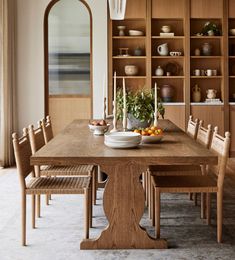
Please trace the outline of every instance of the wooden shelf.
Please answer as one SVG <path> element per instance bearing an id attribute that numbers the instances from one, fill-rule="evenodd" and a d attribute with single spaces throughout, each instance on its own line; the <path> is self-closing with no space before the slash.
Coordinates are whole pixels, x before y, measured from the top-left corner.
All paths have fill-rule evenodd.
<path id="1" fill-rule="evenodd" d="M 146 56 L 113 56 L 113 59 L 146 59 Z"/>
<path id="2" fill-rule="evenodd" d="M 123 39 L 127 40 L 128 39 L 146 39 L 146 36 L 114 36 L 111 38 L 119 40 L 118 39 L 120 40 Z"/>
<path id="3" fill-rule="evenodd" d="M 218 40 L 222 39 L 222 36 L 190 36 L 191 39 L 220 39 Z"/>
<path id="4" fill-rule="evenodd" d="M 116 76 L 117 79 L 123 79 L 121 78 L 130 79 L 143 79 L 141 78 L 145 79 L 147 77 L 145 76 L 128 76 L 124 75 L 126 76 Z"/>
<path id="5" fill-rule="evenodd" d="M 222 58 L 222 56 L 191 56 L 192 59 L 217 59 Z"/>
<path id="6" fill-rule="evenodd" d="M 163 102 L 161 103 L 165 106 L 182 106 L 186 104 L 183 102 Z"/>
<path id="7" fill-rule="evenodd" d="M 235 56 L 229 56 L 229 58 L 234 59 L 235 59 Z"/>
<path id="8" fill-rule="evenodd" d="M 152 56 L 153 59 L 182 59 L 186 56 Z"/>
<path id="9" fill-rule="evenodd" d="M 166 36 L 152 36 L 152 39 L 183 39 L 186 37 L 182 36 L 168 36 L 170 37 Z"/>
<path id="10" fill-rule="evenodd" d="M 231 76 L 228 77 L 230 78 L 235 78 L 235 75 L 231 75 Z"/>
<path id="11" fill-rule="evenodd" d="M 182 76 L 152 76 L 152 78 L 159 79 L 183 79 L 186 77 Z"/>
<path id="12" fill-rule="evenodd" d="M 235 36 L 229 36 L 229 39 L 235 39 Z"/>
<path id="13" fill-rule="evenodd" d="M 191 78 L 196 79 L 222 79 L 222 76 L 191 76 Z"/>
<path id="14" fill-rule="evenodd" d="M 199 102 L 191 102 L 190 105 L 195 106 L 222 106 L 225 104 L 223 102 L 219 103 L 214 102 L 216 103 Z"/>

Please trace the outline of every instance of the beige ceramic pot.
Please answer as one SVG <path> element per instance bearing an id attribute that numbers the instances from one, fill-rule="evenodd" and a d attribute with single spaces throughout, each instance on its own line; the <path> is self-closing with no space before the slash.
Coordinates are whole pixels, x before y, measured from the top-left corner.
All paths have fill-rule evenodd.
<path id="1" fill-rule="evenodd" d="M 138 74 L 138 67 L 135 65 L 126 65 L 125 68 L 125 74 L 128 76 L 134 76 Z"/>

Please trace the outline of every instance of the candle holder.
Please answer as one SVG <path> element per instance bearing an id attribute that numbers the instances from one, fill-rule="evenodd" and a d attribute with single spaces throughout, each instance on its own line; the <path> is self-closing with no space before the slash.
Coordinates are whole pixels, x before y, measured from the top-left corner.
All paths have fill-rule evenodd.
<path id="1" fill-rule="evenodd" d="M 113 129 L 110 131 L 111 133 L 119 131 L 117 129 L 117 122 L 116 107 L 116 103 L 117 102 L 113 101 Z"/>
<path id="2" fill-rule="evenodd" d="M 103 110 L 104 108 L 103 113 L 103 120 L 106 120 L 106 116 L 107 118 L 106 113 L 106 96 L 104 99 L 104 105 Z"/>
<path id="3" fill-rule="evenodd" d="M 158 120 L 157 115 L 158 117 L 158 113 L 157 110 L 154 114 L 154 127 L 157 127 L 158 124 Z"/>
<path id="4" fill-rule="evenodd" d="M 127 131 L 127 114 L 126 109 L 123 109 L 123 130 L 124 132 Z"/>

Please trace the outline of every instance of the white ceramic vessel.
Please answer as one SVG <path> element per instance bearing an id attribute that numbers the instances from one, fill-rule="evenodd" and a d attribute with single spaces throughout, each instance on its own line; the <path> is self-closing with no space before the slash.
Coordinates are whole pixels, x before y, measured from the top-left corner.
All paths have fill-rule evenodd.
<path id="1" fill-rule="evenodd" d="M 110 124 L 108 124 L 104 126 L 97 126 L 89 124 L 89 126 L 88 124 L 90 130 L 93 131 L 94 136 L 95 135 L 104 135 L 104 133 L 108 131 Z"/>
<path id="2" fill-rule="evenodd" d="M 161 28 L 162 32 L 167 33 L 169 33 L 171 31 L 171 27 L 168 25 L 163 25 Z"/>
<path id="3" fill-rule="evenodd" d="M 144 32 L 143 31 L 135 30 L 129 30 L 129 35 L 132 36 L 143 36 L 144 34 Z"/>
<path id="4" fill-rule="evenodd" d="M 235 28 L 233 28 L 228 31 L 230 31 L 230 35 L 235 36 Z"/>

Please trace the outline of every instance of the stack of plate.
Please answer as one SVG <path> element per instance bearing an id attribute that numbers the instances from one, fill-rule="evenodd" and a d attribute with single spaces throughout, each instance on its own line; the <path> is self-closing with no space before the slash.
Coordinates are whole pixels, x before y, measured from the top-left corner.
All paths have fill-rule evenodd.
<path id="1" fill-rule="evenodd" d="M 136 147 L 140 144 L 141 140 L 141 135 L 137 133 L 131 132 L 117 132 L 113 133 L 106 133 L 105 135 L 104 142 L 106 146 L 113 148 L 122 148 L 120 149 L 128 148 L 132 148 Z"/>

